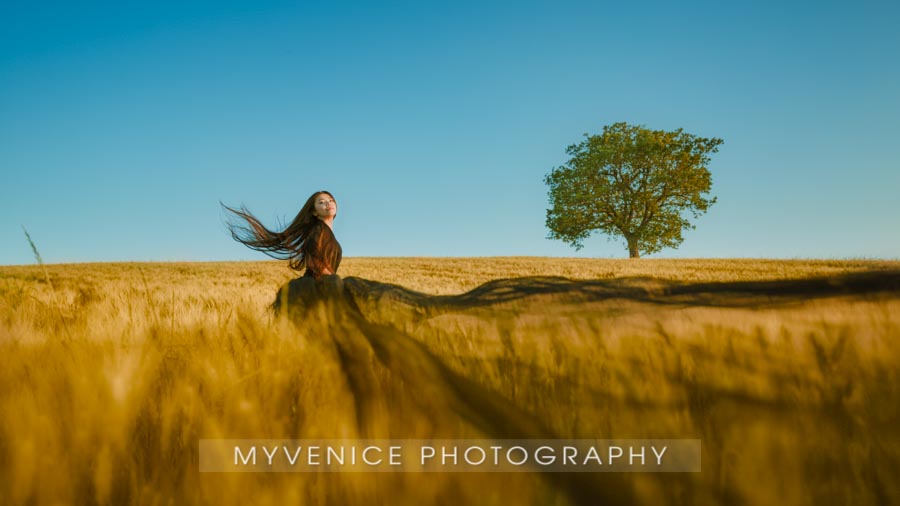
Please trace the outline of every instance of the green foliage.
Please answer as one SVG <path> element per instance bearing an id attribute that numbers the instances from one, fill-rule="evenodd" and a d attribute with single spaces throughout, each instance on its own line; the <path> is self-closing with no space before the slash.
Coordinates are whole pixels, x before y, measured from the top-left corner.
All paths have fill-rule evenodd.
<path id="1" fill-rule="evenodd" d="M 583 248 L 583 241 L 594 231 L 625 238 L 631 257 L 657 252 L 666 247 L 676 248 L 683 241 L 682 230 L 695 228 L 682 213 L 688 212 L 696 219 L 717 200 L 709 195 L 713 179 L 707 167 L 710 161 L 709 155 L 717 151 L 722 139 L 697 137 L 680 129 L 670 132 L 650 129 L 621 122 L 606 126 L 600 135 L 584 135 L 585 141 L 568 147 L 566 151 L 571 158 L 565 165 L 553 169 L 545 178 L 552 207 L 547 210 L 546 226 L 551 230 L 547 238 L 563 240 L 577 249 Z"/>

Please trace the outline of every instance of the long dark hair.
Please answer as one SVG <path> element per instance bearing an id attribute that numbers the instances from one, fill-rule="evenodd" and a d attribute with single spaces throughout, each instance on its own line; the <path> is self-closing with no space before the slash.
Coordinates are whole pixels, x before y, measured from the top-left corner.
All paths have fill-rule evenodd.
<path id="1" fill-rule="evenodd" d="M 227 227 L 235 240 L 253 249 L 264 253 L 274 258 L 289 260 L 290 268 L 301 272 L 307 265 L 306 252 L 308 248 L 306 242 L 314 228 L 318 226 L 327 226 L 313 214 L 316 198 L 322 194 L 326 194 L 334 201 L 333 195 L 329 191 L 320 190 L 311 195 L 291 223 L 281 231 L 272 231 L 267 228 L 243 206 L 237 209 L 226 206 L 220 202 L 223 208 L 239 220 L 231 219 L 227 222 Z M 317 248 L 320 252 L 324 234 L 319 234 L 315 237 L 320 243 Z"/>

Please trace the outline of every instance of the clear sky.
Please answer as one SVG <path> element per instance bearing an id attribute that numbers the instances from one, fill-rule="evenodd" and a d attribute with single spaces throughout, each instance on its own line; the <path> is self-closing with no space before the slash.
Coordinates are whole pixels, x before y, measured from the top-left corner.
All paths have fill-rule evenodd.
<path id="1" fill-rule="evenodd" d="M 230 239 L 218 203 L 244 204 L 268 224 L 291 218 L 314 190 L 329 189 L 340 204 L 335 230 L 347 256 L 478 256 L 511 255 L 627 257 L 623 241 L 594 236 L 579 253 L 563 243 L 546 239 L 547 190 L 542 176 L 566 161 L 565 147 L 617 121 L 725 139 L 710 165 L 717 202 L 686 236 L 682 247 L 652 257 L 899 258 L 900 244 L 900 2 L 887 2 L 444 2 L 144 2 L 6 2 L 0 10 L 0 265 L 35 262 L 21 227 L 26 226 L 46 262 L 266 259 Z"/>

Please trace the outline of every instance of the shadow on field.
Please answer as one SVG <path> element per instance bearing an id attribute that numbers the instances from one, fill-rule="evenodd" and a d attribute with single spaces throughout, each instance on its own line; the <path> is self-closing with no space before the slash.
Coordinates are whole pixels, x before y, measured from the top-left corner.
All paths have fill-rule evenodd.
<path id="1" fill-rule="evenodd" d="M 307 278 L 298 278 L 283 286 L 273 307 L 303 327 L 330 336 L 353 399 L 357 430 L 362 438 L 458 438 L 457 427 L 472 427 L 484 437 L 495 439 L 556 439 L 560 437 L 537 419 L 501 395 L 454 371 L 417 340 L 396 327 L 373 322 L 361 310 L 358 302 L 368 305 L 374 301 L 362 297 L 363 292 L 377 300 L 382 312 L 404 311 L 385 294 L 416 294 L 400 287 L 354 278 L 341 279 L 337 276 L 328 276 L 318 281 Z M 617 473 L 541 473 L 544 478 L 576 504 L 633 504 L 634 499 L 630 485 Z M 431 429 L 429 434 L 415 433 L 415 427 L 423 424 Z M 420 303 L 429 297 L 418 293 Z"/>
<path id="2" fill-rule="evenodd" d="M 508 311 L 542 311 L 545 315 L 564 310 L 566 306 L 616 299 L 658 305 L 728 307 L 753 309 L 798 303 L 826 297 L 865 297 L 900 293 L 900 271 L 881 271 L 797 280 L 753 282 L 681 283 L 645 278 L 629 278 L 606 280 L 573 280 L 557 277 L 527 277 L 492 281 L 466 293 L 449 296 L 428 295 L 397 286 L 354 277 L 327 276 L 322 279 L 299 278 L 283 286 L 274 307 L 314 335 L 328 335 L 354 405 L 353 415 L 359 435 L 366 438 L 391 438 L 458 437 L 460 427 L 471 427 L 488 439 L 556 439 L 562 437 L 504 395 L 455 371 L 418 340 L 403 330 L 404 324 L 462 310 L 494 307 Z M 621 473 L 541 473 L 541 477 L 576 504 L 632 504 L 635 497 L 631 478 Z M 668 379 L 688 393 L 686 401 L 699 413 L 706 412 L 713 401 L 736 403 L 733 413 L 746 413 L 745 408 L 756 404 L 768 410 L 785 411 L 791 407 L 790 402 L 758 398 L 738 392 L 719 391 L 679 376 Z M 691 489 L 691 477 L 671 475 L 657 478 L 668 483 L 680 481 L 684 489 Z M 724 486 L 717 494 L 718 501 L 735 502 L 734 491 Z M 717 425 L 708 422 L 707 432 L 714 433 Z"/>
<path id="3" fill-rule="evenodd" d="M 425 317 L 448 311 L 537 299 L 541 304 L 591 302 L 609 299 L 622 299 L 646 303 L 700 306 L 755 308 L 799 302 L 817 298 L 872 295 L 887 292 L 900 292 L 900 271 L 873 271 L 826 277 L 792 280 L 704 283 L 688 283 L 641 277 L 600 280 L 573 280 L 561 277 L 529 277 L 502 279 L 489 282 L 461 295 L 428 295 L 395 285 L 352 277 L 344 279 L 346 288 L 357 304 L 382 303 L 407 305 L 413 312 Z"/>

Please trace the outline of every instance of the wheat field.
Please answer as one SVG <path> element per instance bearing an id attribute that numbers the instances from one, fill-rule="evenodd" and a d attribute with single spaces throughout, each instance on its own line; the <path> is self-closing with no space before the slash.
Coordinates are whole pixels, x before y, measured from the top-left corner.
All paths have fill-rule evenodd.
<path id="1" fill-rule="evenodd" d="M 277 316 L 268 308 L 292 273 L 279 262 L 85 264 L 0 267 L 0 502 L 12 504 L 900 504 L 900 487 L 893 476 L 900 463 L 900 262 L 871 260 L 658 259 L 610 260 L 506 257 L 502 258 L 347 258 L 340 273 L 355 292 L 366 327 L 351 326 L 343 312 L 324 311 L 301 318 Z M 702 473 L 585 474 L 576 477 L 547 473 L 330 473 L 199 473 L 198 440 L 206 438 L 494 437 L 500 434 L 532 435 L 531 430 L 566 438 L 699 438 L 703 445 Z M 389 295 L 364 297 L 375 286 Z"/>

